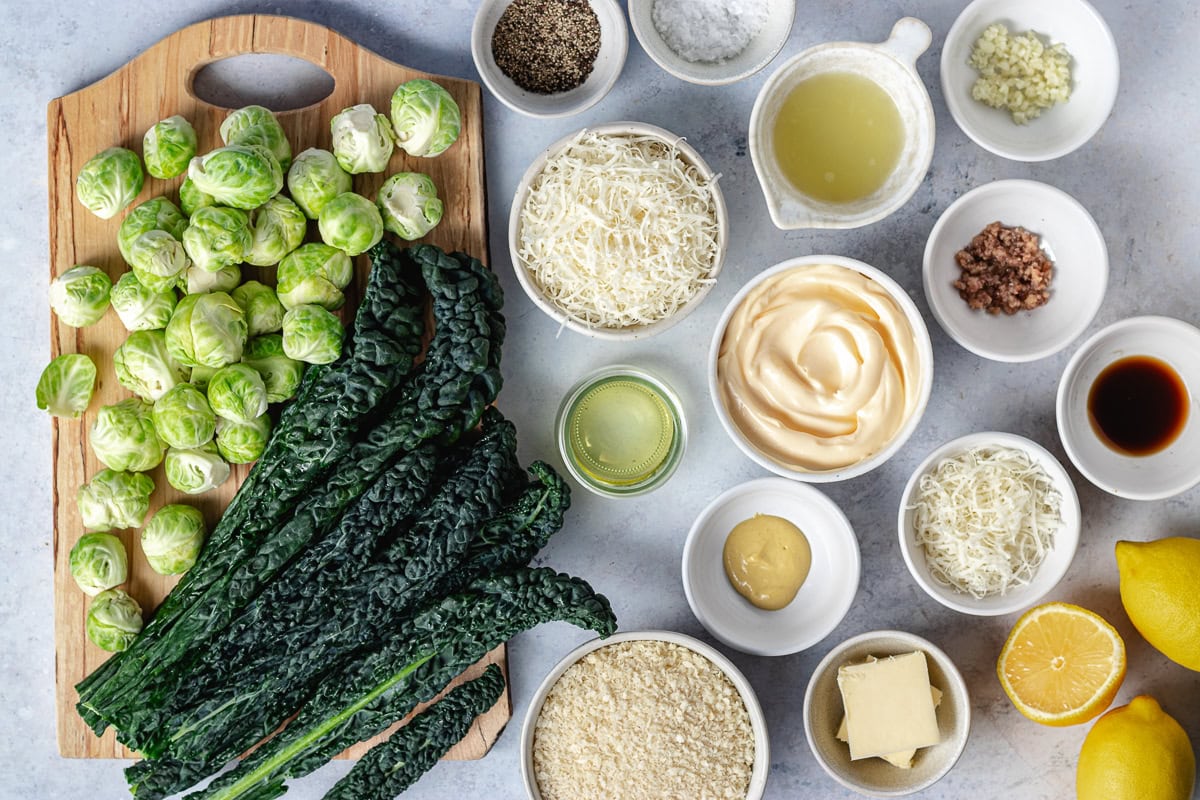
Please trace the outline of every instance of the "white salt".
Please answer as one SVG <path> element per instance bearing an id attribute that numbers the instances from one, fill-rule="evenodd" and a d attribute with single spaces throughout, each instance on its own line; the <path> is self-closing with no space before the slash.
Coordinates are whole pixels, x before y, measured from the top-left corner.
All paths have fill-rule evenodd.
<path id="1" fill-rule="evenodd" d="M 653 24 L 668 46 L 678 55 L 687 61 L 719 63 L 740 54 L 761 31 L 767 21 L 767 0 L 655 0 L 652 11 Z"/>

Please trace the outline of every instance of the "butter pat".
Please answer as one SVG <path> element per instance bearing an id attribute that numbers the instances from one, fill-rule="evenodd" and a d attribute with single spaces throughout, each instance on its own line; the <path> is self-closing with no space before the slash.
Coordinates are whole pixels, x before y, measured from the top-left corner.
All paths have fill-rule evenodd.
<path id="1" fill-rule="evenodd" d="M 846 719 L 848 739 L 852 760 L 886 756 L 937 744 L 940 738 L 930 686 L 926 658 L 924 652 L 916 652 L 840 667 L 838 673 L 838 685 L 842 696 Z"/>
<path id="2" fill-rule="evenodd" d="M 910 769 L 916 753 L 915 748 L 882 755 L 882 759 L 901 769 Z M 845 715 L 843 715 L 835 737 L 842 742 L 848 742 L 848 729 Z M 937 687 L 930 685 L 930 692 L 935 709 L 940 705 L 943 694 Z M 869 660 L 874 661 L 872 656 Z"/>

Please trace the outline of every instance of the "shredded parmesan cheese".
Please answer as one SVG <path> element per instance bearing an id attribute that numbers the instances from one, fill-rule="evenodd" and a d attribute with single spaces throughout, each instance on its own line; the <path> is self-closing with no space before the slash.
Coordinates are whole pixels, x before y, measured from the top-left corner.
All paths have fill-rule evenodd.
<path id="1" fill-rule="evenodd" d="M 1012 588 L 1028 584 L 1052 547 L 1054 535 L 1061 525 L 1061 497 L 1046 472 L 1023 451 L 1007 448 L 973 448 L 955 457 L 942 460 L 934 470 L 920 477 L 917 501 L 911 506 L 916 544 L 922 546 L 932 578 L 978 599 L 995 595 L 1003 596 Z"/>
<path id="2" fill-rule="evenodd" d="M 547 163 L 534 182 L 521 210 L 518 260 L 547 298 L 567 315 L 590 327 L 623 328 L 650 324 L 671 316 L 715 279 L 710 276 L 717 258 L 719 237 L 714 198 L 714 183 L 681 157 L 675 143 L 648 136 L 603 135 L 584 131 Z"/>

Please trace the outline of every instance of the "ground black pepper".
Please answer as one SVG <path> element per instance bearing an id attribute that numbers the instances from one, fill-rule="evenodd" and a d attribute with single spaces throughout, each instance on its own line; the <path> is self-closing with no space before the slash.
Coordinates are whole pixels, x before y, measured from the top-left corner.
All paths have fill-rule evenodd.
<path id="1" fill-rule="evenodd" d="M 597 16 L 587 0 L 514 0 L 501 15 L 492 37 L 492 53 L 497 66 L 522 89 L 539 94 L 553 94 L 568 91 L 582 85 L 591 71 L 600 48 L 600 26 Z"/>

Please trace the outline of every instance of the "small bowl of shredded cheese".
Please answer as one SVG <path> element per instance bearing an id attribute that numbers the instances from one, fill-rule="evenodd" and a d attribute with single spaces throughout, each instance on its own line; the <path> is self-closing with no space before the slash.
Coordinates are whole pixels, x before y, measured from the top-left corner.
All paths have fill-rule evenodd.
<path id="1" fill-rule="evenodd" d="M 681 138 L 659 127 L 635 122 L 618 122 L 584 129 L 555 142 L 529 167 L 516 192 L 510 209 L 509 248 L 518 282 L 533 302 L 563 327 L 600 339 L 640 339 L 659 333 L 676 324 L 699 305 L 717 279 L 727 247 L 728 216 L 716 175 L 696 151 Z"/>
<path id="2" fill-rule="evenodd" d="M 955 439 L 934 450 L 915 470 L 903 492 L 897 519 L 902 556 L 911 574 L 924 591 L 940 603 L 962 613 L 983 616 L 1012 614 L 1038 602 L 1056 586 L 1071 564 L 1079 541 L 1081 518 L 1078 496 L 1068 473 L 1049 451 L 1029 439 L 1011 433 L 981 432 Z"/>

